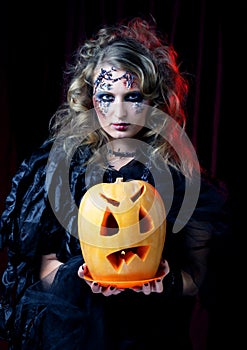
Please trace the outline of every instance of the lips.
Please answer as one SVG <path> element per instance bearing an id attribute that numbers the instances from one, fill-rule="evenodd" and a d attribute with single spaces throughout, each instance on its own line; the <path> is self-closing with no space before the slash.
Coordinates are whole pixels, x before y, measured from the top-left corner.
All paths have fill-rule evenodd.
<path id="1" fill-rule="evenodd" d="M 115 129 L 119 131 L 123 131 L 127 129 L 130 124 L 128 123 L 113 123 L 112 125 Z"/>

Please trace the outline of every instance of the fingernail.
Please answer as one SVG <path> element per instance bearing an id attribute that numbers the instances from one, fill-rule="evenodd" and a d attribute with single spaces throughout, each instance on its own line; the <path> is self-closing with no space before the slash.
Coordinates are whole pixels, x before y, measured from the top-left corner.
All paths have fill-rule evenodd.
<path id="1" fill-rule="evenodd" d="M 97 282 L 93 282 L 94 286 L 98 286 L 98 283 Z"/>
<path id="2" fill-rule="evenodd" d="M 159 279 L 156 281 L 160 283 L 161 281 L 161 279 Z"/>
<path id="3" fill-rule="evenodd" d="M 145 283 L 144 286 L 148 286 L 148 283 Z"/>
<path id="4" fill-rule="evenodd" d="M 114 290 L 116 288 L 114 286 L 110 286 L 110 290 Z"/>

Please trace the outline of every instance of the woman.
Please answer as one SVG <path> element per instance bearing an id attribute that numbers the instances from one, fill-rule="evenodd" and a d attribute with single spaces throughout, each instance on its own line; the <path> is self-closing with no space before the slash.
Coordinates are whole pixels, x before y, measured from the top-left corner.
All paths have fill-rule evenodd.
<path id="1" fill-rule="evenodd" d="M 49 139 L 28 159 L 24 161 L 13 180 L 12 190 L 7 199 L 1 222 L 1 244 L 8 246 L 8 264 L 2 278 L 3 286 L 2 314 L 5 319 L 5 337 L 9 339 L 11 349 L 130 349 L 142 349 L 157 348 L 162 343 L 166 349 L 182 348 L 193 349 L 189 333 L 190 319 L 195 299 L 205 294 L 205 282 L 208 277 L 208 266 L 213 238 L 225 231 L 224 215 L 225 195 L 201 170 L 195 153 L 184 131 L 186 122 L 185 105 L 189 85 L 179 69 L 176 51 L 158 35 L 154 26 L 139 18 L 135 18 L 125 24 L 102 28 L 93 38 L 86 41 L 78 51 L 75 63 L 69 70 L 70 77 L 66 102 L 51 120 Z M 78 235 L 78 209 L 85 193 L 94 185 L 104 182 L 113 183 L 118 178 L 127 181 L 135 179 L 146 181 L 156 188 L 161 196 L 166 208 L 166 237 L 160 264 L 163 274 L 158 278 L 127 288 L 122 288 L 113 284 L 103 285 L 99 281 L 88 278 L 90 272 L 83 258 Z"/>

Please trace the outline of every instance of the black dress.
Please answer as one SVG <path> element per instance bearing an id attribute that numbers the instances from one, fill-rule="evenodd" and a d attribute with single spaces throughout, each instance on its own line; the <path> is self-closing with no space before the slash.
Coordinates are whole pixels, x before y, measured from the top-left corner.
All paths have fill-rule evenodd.
<path id="1" fill-rule="evenodd" d="M 157 349 L 162 342 L 165 349 L 192 349 L 189 326 L 195 298 L 200 298 L 210 304 L 209 284 L 204 281 L 210 281 L 210 250 L 215 238 L 226 235 L 225 211 L 226 195 L 224 189 L 210 181 L 203 175 L 200 180 L 199 198 L 193 211 L 185 209 L 180 218 L 181 231 L 173 233 L 173 227 L 180 212 L 187 184 L 183 176 L 169 167 L 156 169 L 152 167 L 149 160 L 134 160 L 117 171 L 110 168 L 103 170 L 96 164 L 87 167 L 82 165 L 92 154 L 87 147 L 77 149 L 69 163 L 60 147 L 52 148 L 52 142 L 47 141 L 28 160 L 23 162 L 13 181 L 11 190 L 6 202 L 6 208 L 1 217 L 0 247 L 8 246 L 8 263 L 2 278 L 1 292 L 2 298 L 0 312 L 0 335 L 9 341 L 11 350 L 53 350 L 57 349 L 74 350 L 98 350 Z M 168 203 L 166 240 L 163 253 L 170 265 L 172 273 L 164 279 L 164 292 L 147 295 L 135 292 L 129 289 L 117 295 L 106 297 L 101 294 L 93 294 L 90 288 L 77 274 L 79 266 L 83 263 L 83 259 L 77 233 L 77 213 L 81 198 L 89 187 L 100 182 L 114 182 L 118 176 L 125 181 L 132 179 L 141 179 L 154 185 L 162 195 L 165 204 Z M 65 262 L 59 268 L 51 285 L 48 277 L 40 282 L 39 275 L 41 255 L 55 253 L 60 261 Z M 199 289 L 198 297 L 182 296 L 181 268 L 190 274 Z M 189 191 L 187 195 L 193 195 L 193 191 Z"/>

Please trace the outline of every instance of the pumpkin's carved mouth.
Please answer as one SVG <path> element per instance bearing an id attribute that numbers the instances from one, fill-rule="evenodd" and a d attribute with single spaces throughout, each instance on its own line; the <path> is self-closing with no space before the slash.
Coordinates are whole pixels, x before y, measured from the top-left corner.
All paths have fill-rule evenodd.
<path id="1" fill-rule="evenodd" d="M 150 246 L 140 246 L 136 247 L 133 247 L 120 250 L 115 252 L 108 255 L 107 258 L 113 267 L 116 271 L 119 271 L 124 263 L 128 264 L 137 256 L 142 260 L 144 261 L 150 249 Z"/>

